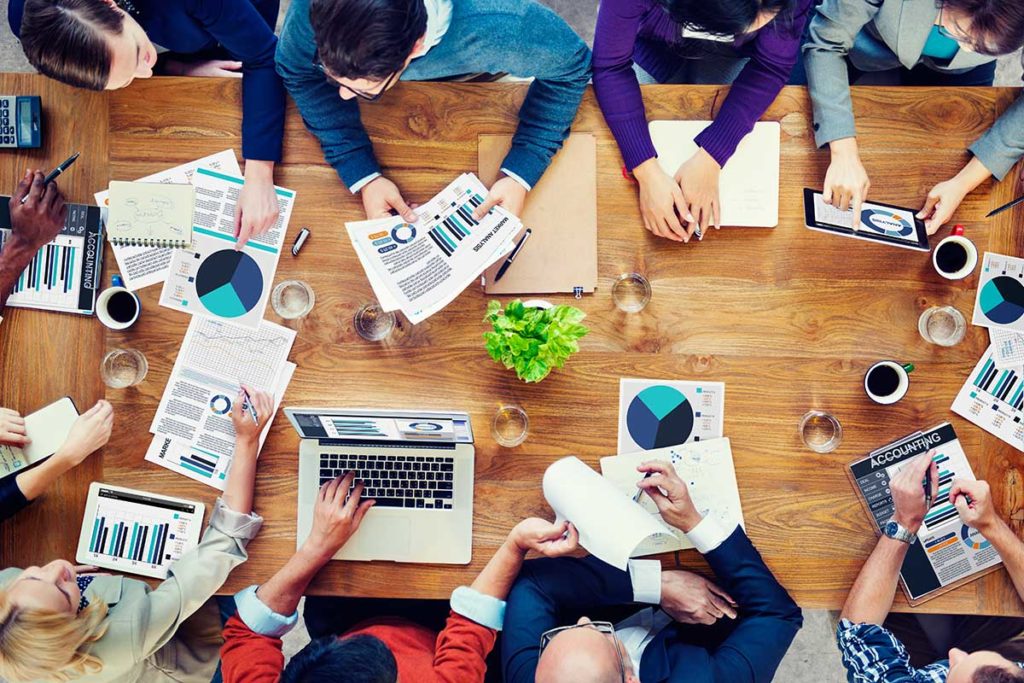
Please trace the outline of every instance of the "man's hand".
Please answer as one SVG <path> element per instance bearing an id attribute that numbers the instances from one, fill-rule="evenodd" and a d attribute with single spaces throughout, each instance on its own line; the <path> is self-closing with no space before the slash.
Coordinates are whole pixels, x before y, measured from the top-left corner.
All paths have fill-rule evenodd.
<path id="1" fill-rule="evenodd" d="M 62 465 L 64 469 L 69 469 L 78 465 L 89 456 L 107 443 L 111 435 L 114 413 L 111 404 L 105 400 L 100 400 L 91 408 L 79 416 L 73 424 L 64 443 L 58 449 L 52 458 L 54 462 Z"/>
<path id="2" fill-rule="evenodd" d="M 712 225 L 720 230 L 719 178 L 721 169 L 716 160 L 702 148 L 698 148 L 694 155 L 680 166 L 674 177 L 684 196 L 687 207 L 688 217 L 687 233 L 690 237 L 699 230 L 705 235 Z"/>
<path id="3" fill-rule="evenodd" d="M 643 473 L 651 473 L 651 476 L 641 479 L 637 484 L 655 503 L 664 521 L 671 526 L 687 533 L 702 520 L 701 514 L 696 510 L 685 484 L 671 465 L 663 461 L 645 461 L 636 469 Z"/>
<path id="4" fill-rule="evenodd" d="M 232 406 L 231 417 L 236 434 L 238 444 L 252 445 L 257 443 L 259 436 L 272 419 L 274 414 L 271 394 L 259 390 L 255 390 L 245 385 L 241 385 L 241 389 L 235 399 Z M 254 422 L 249 411 L 245 406 L 246 400 L 243 391 L 247 393 L 256 412 L 258 421 Z M 236 454 L 250 450 L 243 448 L 236 448 Z"/>
<path id="5" fill-rule="evenodd" d="M 350 472 L 342 477 L 338 477 L 321 486 L 314 508 L 312 530 L 303 547 L 309 550 L 317 557 L 325 561 L 334 555 L 349 539 L 357 530 L 367 511 L 376 503 L 372 500 L 360 500 L 364 488 L 363 483 L 358 483 L 353 489 L 354 475 Z"/>
<path id="6" fill-rule="evenodd" d="M 632 172 L 639 185 L 639 203 L 645 228 L 657 236 L 676 241 L 688 242 L 691 234 L 681 225 L 680 216 L 688 217 L 685 197 L 677 182 L 663 171 L 656 158 L 651 158 L 640 164 Z"/>
<path id="7" fill-rule="evenodd" d="M 217 59 L 192 62 L 183 62 L 175 60 L 168 60 L 165 67 L 168 75 L 202 77 L 219 77 L 242 78 L 243 63 L 239 61 Z"/>
<path id="8" fill-rule="evenodd" d="M 5 408 L 0 408 L 0 444 L 15 446 L 21 446 L 29 444 L 31 441 L 27 436 L 25 419 L 16 411 Z"/>
<path id="9" fill-rule="evenodd" d="M 737 616 L 736 603 L 725 591 L 712 582 L 694 573 L 680 570 L 662 571 L 661 586 L 661 608 L 678 623 L 711 625 L 724 616 L 734 620 Z"/>
<path id="10" fill-rule="evenodd" d="M 927 510 L 924 489 L 925 473 L 931 469 L 931 487 L 930 496 L 934 501 L 938 486 L 938 467 L 933 458 L 935 451 L 931 450 L 925 454 L 915 457 L 897 473 L 890 482 L 889 486 L 895 509 L 893 517 L 898 523 L 915 535 L 920 528 Z"/>
<path id="11" fill-rule="evenodd" d="M 526 201 L 527 191 L 525 187 L 513 178 L 505 176 L 495 182 L 481 205 L 476 208 L 473 213 L 474 220 L 480 221 L 494 206 L 499 205 L 516 217 L 520 217 Z"/>
<path id="12" fill-rule="evenodd" d="M 949 499 L 955 506 L 963 523 L 978 530 L 983 535 L 987 535 L 1002 522 L 996 511 L 992 501 L 990 485 L 986 482 L 956 479 L 952 483 Z"/>
<path id="13" fill-rule="evenodd" d="M 929 191 L 922 209 L 915 215 L 919 219 L 924 219 L 927 235 L 933 235 L 945 224 L 951 219 L 953 214 L 971 188 L 966 187 L 958 176 L 937 184 Z"/>
<path id="14" fill-rule="evenodd" d="M 245 181 L 235 206 L 234 219 L 234 234 L 236 238 L 235 250 L 241 250 L 251 237 L 265 234 L 276 222 L 279 215 L 279 206 L 273 182 L 274 162 L 246 160 Z"/>
<path id="15" fill-rule="evenodd" d="M 866 198 L 871 184 L 867 173 L 860 159 L 856 138 L 844 138 L 830 143 L 831 161 L 825 175 L 822 201 L 844 211 L 851 207 L 853 211 L 852 226 L 855 231 L 859 228 L 862 205 Z"/>
<path id="16" fill-rule="evenodd" d="M 64 197 L 55 181 L 47 185 L 43 185 L 44 175 L 39 170 L 27 172 L 21 180 L 9 202 L 12 232 L 9 248 L 21 248 L 33 254 L 44 245 L 54 239 L 64 226 L 67 210 Z M 22 198 L 27 199 L 22 204 Z"/>
<path id="17" fill-rule="evenodd" d="M 537 552 L 547 557 L 556 557 L 568 554 L 575 551 L 578 547 L 578 530 L 569 522 L 554 523 L 538 518 L 527 518 L 516 525 L 508 536 L 508 541 L 524 554 L 530 550 Z"/>
<path id="18" fill-rule="evenodd" d="M 381 175 L 364 186 L 360 191 L 367 219 L 374 219 L 385 218 L 396 212 L 407 222 L 412 223 L 416 222 L 417 217 L 414 211 L 405 201 L 398 187 L 391 181 Z"/>

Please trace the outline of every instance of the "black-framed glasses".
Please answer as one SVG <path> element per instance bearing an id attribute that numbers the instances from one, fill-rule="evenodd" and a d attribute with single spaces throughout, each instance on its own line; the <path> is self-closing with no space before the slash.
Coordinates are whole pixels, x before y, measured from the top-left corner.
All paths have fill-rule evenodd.
<path id="1" fill-rule="evenodd" d="M 382 97 L 398 78 L 400 71 L 395 71 L 384 81 L 382 86 L 377 92 L 369 93 L 352 88 L 339 81 L 327 70 L 319 56 L 319 51 L 314 53 L 313 65 L 320 71 L 335 85 L 346 90 L 362 100 L 370 102 L 376 102 Z"/>
<path id="2" fill-rule="evenodd" d="M 624 662 L 621 648 L 616 644 L 615 637 L 615 630 L 613 624 L 607 621 L 587 621 L 587 622 L 553 628 L 546 631 L 541 635 L 539 647 L 539 654 L 542 654 L 545 649 L 556 636 L 564 632 L 580 628 L 591 628 L 606 636 L 611 636 L 610 643 L 616 652 L 620 676 L 622 683 L 626 683 L 625 663 Z"/>

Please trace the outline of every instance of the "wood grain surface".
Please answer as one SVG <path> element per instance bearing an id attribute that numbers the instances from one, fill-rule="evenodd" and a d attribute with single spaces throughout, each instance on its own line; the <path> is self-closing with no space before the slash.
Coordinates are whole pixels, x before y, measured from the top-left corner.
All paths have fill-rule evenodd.
<path id="1" fill-rule="evenodd" d="M 363 218 L 361 203 L 342 186 L 290 103 L 284 159 L 276 183 L 298 191 L 287 244 L 302 225 L 313 231 L 300 257 L 283 254 L 276 279 L 302 278 L 316 290 L 316 306 L 308 319 L 287 323 L 299 331 L 291 359 L 299 364 L 284 404 L 459 409 L 470 412 L 477 439 L 473 564 L 464 567 L 332 562 L 312 584 L 313 593 L 383 597 L 446 597 L 455 586 L 470 582 L 515 522 L 528 515 L 551 516 L 539 487 L 545 466 L 567 454 L 591 463 L 615 451 L 619 377 L 713 380 L 726 382 L 725 434 L 731 438 L 747 529 L 772 570 L 803 607 L 838 608 L 874 543 L 873 529 L 846 476 L 845 465 L 889 440 L 947 419 L 954 424 L 978 476 L 992 482 L 1001 512 L 1023 532 L 1021 453 L 950 413 L 950 403 L 987 343 L 987 331 L 972 326 L 963 344 L 946 350 L 923 343 L 916 330 L 918 314 L 933 304 L 952 304 L 970 317 L 977 275 L 953 284 L 934 274 L 928 255 L 810 232 L 803 226 L 802 187 L 820 187 L 829 156 L 813 146 L 809 100 L 804 89 L 786 88 L 763 118 L 782 122 L 780 224 L 776 229 L 723 229 L 690 246 L 652 238 L 641 225 L 634 186 L 622 177 L 619 152 L 589 90 L 572 129 L 596 134 L 598 145 L 599 287 L 592 297 L 551 297 L 585 309 L 591 331 L 577 356 L 539 385 L 524 385 L 487 358 L 481 338 L 487 296 L 472 286 L 444 311 L 415 327 L 403 321 L 388 342 L 370 345 L 354 333 L 351 316 L 373 295 L 344 232 L 345 221 Z M 145 351 L 151 369 L 143 385 L 105 392 L 118 413 L 114 436 L 104 452 L 3 528 L 3 562 L 22 565 L 74 553 L 86 484 L 93 479 L 213 502 L 215 491 L 143 461 L 150 424 L 188 322 L 186 315 L 157 306 L 159 286 L 142 291 L 144 313 L 128 332 L 107 332 L 97 322 L 35 312 L 15 312 L 4 324 L 2 404 L 28 411 L 71 387 L 85 404 L 103 393 L 97 370 L 100 348 L 131 347 Z M 154 78 L 106 95 L 73 93 L 37 78 L 1 76 L 0 92 L 42 92 L 49 112 L 46 153 L 35 156 L 46 167 L 87 130 L 89 150 L 68 181 L 74 199 L 85 200 L 110 179 L 131 179 L 229 147 L 240 149 L 240 88 L 231 80 Z M 965 150 L 1014 99 L 1017 89 L 853 88 L 859 137 L 875 200 L 918 208 L 931 185 L 953 175 L 968 158 Z M 409 201 L 423 202 L 463 171 L 475 170 L 479 133 L 514 133 L 523 85 L 401 84 L 381 102 L 364 106 L 364 119 L 381 163 Z M 298 437 L 279 414 L 261 456 L 256 503 L 267 524 L 250 547 L 251 559 L 233 573 L 224 593 L 264 580 L 294 551 Z M 988 182 L 967 198 L 955 216 L 981 251 L 1023 253 L 1016 212 L 983 221 L 984 213 L 1014 196 L 1016 169 L 1004 183 Z M 1024 607 L 1002 569 L 918 608 L 938 612 L 1024 614 Z M 728 90 L 724 87 L 657 86 L 643 89 L 650 119 L 711 119 Z M 907 398 L 891 408 L 871 404 L 860 386 L 865 368 L 882 358 L 917 364 Z M 844 443 L 830 455 L 813 454 L 800 444 L 797 421 L 811 407 L 832 411 L 845 427 Z M 490 436 L 490 422 L 498 404 L 521 403 L 530 416 L 530 438 L 518 449 L 501 449 Z M 653 300 L 642 313 L 629 315 L 615 309 L 608 290 L 616 275 L 643 271 L 653 284 Z M 25 157 L 3 153 L 0 181 L 10 185 Z M 664 560 L 706 573 L 708 567 L 694 550 Z M 107 278 L 115 265 L 108 249 Z"/>

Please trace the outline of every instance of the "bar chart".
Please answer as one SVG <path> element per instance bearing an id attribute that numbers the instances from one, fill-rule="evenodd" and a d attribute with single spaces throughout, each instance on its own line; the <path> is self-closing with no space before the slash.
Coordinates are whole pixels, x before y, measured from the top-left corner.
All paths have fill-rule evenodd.
<path id="1" fill-rule="evenodd" d="M 81 279 L 80 268 L 84 250 L 84 238 L 62 234 L 41 248 L 16 282 L 9 301 L 13 305 L 45 305 L 63 309 L 74 310 L 78 308 Z M 10 230 L 0 230 L 0 252 L 10 235 Z"/>
<path id="2" fill-rule="evenodd" d="M 997 368 L 993 358 L 993 350 L 991 346 L 982 357 L 962 387 L 952 405 L 953 411 L 1020 450 L 1024 450 L 1024 368 Z"/>

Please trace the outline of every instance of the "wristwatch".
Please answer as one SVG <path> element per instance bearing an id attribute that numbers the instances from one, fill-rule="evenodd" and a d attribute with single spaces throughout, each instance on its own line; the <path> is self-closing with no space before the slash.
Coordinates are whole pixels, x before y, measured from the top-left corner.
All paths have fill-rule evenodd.
<path id="1" fill-rule="evenodd" d="M 890 519 L 882 528 L 884 535 L 895 540 L 903 542 L 912 545 L 917 539 L 916 534 L 912 533 L 900 524 L 894 519 Z"/>

